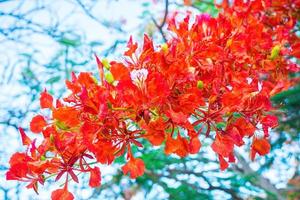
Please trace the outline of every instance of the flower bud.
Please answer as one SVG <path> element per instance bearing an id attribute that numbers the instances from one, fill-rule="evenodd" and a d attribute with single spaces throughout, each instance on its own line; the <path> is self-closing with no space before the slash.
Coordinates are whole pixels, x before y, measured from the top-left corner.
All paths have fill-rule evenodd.
<path id="1" fill-rule="evenodd" d="M 277 45 L 273 47 L 271 51 L 270 59 L 272 60 L 276 59 L 279 55 L 281 47 L 280 45 Z"/>
<path id="2" fill-rule="evenodd" d="M 111 67 L 109 62 L 107 58 L 103 58 L 102 61 L 103 66 L 108 70 L 111 68 L 109 67 Z"/>
<path id="3" fill-rule="evenodd" d="M 109 71 L 105 73 L 105 80 L 110 84 L 114 82 L 114 78 L 111 72 Z"/>
<path id="4" fill-rule="evenodd" d="M 161 45 L 161 48 L 164 53 L 168 53 L 168 45 L 165 43 Z"/>
<path id="5" fill-rule="evenodd" d="M 199 89 L 203 89 L 204 85 L 203 81 L 199 80 L 198 82 L 197 80 L 197 88 Z"/>
<path id="6" fill-rule="evenodd" d="M 40 159 L 42 160 L 40 161 L 45 161 L 46 159 L 46 157 L 42 155 Z"/>

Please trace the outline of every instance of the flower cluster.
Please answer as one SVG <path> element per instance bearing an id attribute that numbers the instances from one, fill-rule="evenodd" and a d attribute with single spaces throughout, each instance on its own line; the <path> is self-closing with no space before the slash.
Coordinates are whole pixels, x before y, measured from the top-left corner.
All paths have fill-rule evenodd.
<path id="1" fill-rule="evenodd" d="M 135 157 L 131 147 L 143 148 L 142 140 L 147 140 L 154 146 L 164 145 L 165 153 L 183 157 L 200 152 L 201 143 L 198 136 L 203 133 L 214 140 L 211 147 L 218 157 L 221 170 L 227 169 L 229 162 L 235 162 L 234 148 L 243 145 L 246 138 L 251 138 L 252 142 L 250 153 L 252 160 L 257 155 L 266 155 L 271 149 L 268 141 L 269 129 L 277 126 L 277 119 L 274 115 L 270 97 L 292 86 L 296 82 L 287 75 L 299 71 L 299 67 L 291 61 L 291 57 L 300 58 L 300 40 L 292 31 L 299 16 L 300 0 L 259 0 L 249 1 L 237 0 L 231 5 L 226 1 L 219 5 L 220 13 L 216 18 L 203 14 L 196 16 L 192 21 L 190 13 L 180 22 L 176 21 L 177 12 L 168 21 L 171 37 L 168 42 L 156 47 L 146 34 L 141 49 L 130 37 L 124 57 L 124 62 L 101 60 L 96 56 L 100 78 L 95 78 L 90 72 L 83 72 L 77 75 L 72 73 L 72 79 L 65 82 L 71 94 L 62 100 L 56 100 L 45 90 L 40 97 L 40 107 L 51 111 L 49 116 L 35 115 L 29 125 L 32 132 L 43 136 L 43 141 L 38 145 L 20 128 L 22 142 L 27 148 L 26 152 L 15 153 L 10 160 L 10 168 L 6 175 L 7 180 L 16 180 L 28 182 L 28 188 L 32 188 L 37 192 L 39 184 L 44 184 L 45 180 L 54 176 L 56 181 L 64 179 L 65 183 L 63 188 L 55 190 L 52 194 L 52 199 L 74 199 L 73 195 L 68 190 L 68 184 L 71 180 L 78 182 L 78 173 L 90 173 L 89 186 L 98 188 L 101 183 L 101 172 L 95 163 L 110 164 L 118 157 L 126 156 L 127 163 L 122 167 L 123 172 L 133 178 L 143 175 L 146 167 L 142 159 Z M 257 129 L 262 129 L 264 134 L 256 134 Z"/>

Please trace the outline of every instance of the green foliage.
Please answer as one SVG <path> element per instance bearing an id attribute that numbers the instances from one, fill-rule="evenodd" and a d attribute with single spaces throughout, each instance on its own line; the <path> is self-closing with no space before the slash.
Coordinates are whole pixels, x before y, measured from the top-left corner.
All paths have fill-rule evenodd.
<path id="1" fill-rule="evenodd" d="M 59 75 L 57 76 L 55 76 L 50 78 L 45 82 L 48 84 L 53 85 L 51 84 L 56 83 L 60 81 L 61 80 L 61 76 Z"/>
<path id="2" fill-rule="evenodd" d="M 66 46 L 76 47 L 80 45 L 81 43 L 79 39 L 72 39 L 64 37 L 60 39 L 59 38 L 58 42 L 63 45 Z"/>
<path id="3" fill-rule="evenodd" d="M 189 185 L 184 183 L 179 186 L 174 188 L 165 188 L 166 192 L 168 192 L 169 196 L 169 199 L 178 200 L 188 200 L 205 199 L 211 199 L 213 198 L 209 195 L 203 192 L 200 192 L 195 189 Z"/>
<path id="4" fill-rule="evenodd" d="M 285 113 L 289 113 L 286 115 L 282 114 L 279 119 L 282 123 L 278 130 L 281 131 L 292 131 L 291 133 L 293 137 L 298 137 L 298 133 L 300 132 L 300 84 L 299 84 L 294 87 L 288 90 L 278 94 L 273 97 L 272 96 L 272 100 L 275 105 L 275 106 L 279 106 Z"/>
<path id="5" fill-rule="evenodd" d="M 194 0 L 193 6 L 197 9 L 202 12 L 205 12 L 210 14 L 215 17 L 216 16 L 217 16 L 219 11 L 218 10 L 215 6 L 214 4 L 214 0 L 204 0 L 206 1 L 200 0 L 196 0 L 195 2 Z"/>

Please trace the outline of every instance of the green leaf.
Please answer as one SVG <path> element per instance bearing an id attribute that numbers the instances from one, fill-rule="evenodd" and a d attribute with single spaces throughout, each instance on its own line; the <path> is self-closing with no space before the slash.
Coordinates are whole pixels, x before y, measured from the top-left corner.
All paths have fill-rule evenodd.
<path id="1" fill-rule="evenodd" d="M 224 122 L 218 122 L 216 125 L 216 126 L 218 129 L 222 129 L 226 127 L 226 123 Z"/>
<path id="2" fill-rule="evenodd" d="M 151 4 L 148 2 L 143 2 L 142 5 L 143 7 L 147 7 Z"/>
<path id="3" fill-rule="evenodd" d="M 80 45 L 80 41 L 76 39 L 73 39 L 63 38 L 57 41 L 62 44 L 62 45 L 75 47 Z"/>
<path id="4" fill-rule="evenodd" d="M 240 113 L 236 112 L 234 112 L 233 115 L 235 118 L 240 118 L 242 115 Z"/>
<path id="5" fill-rule="evenodd" d="M 48 84 L 52 84 L 60 81 L 61 77 L 62 76 L 55 76 L 50 78 L 45 82 Z"/>
<path id="6" fill-rule="evenodd" d="M 25 76 L 29 78 L 33 78 L 35 76 L 33 71 L 28 67 L 26 68 L 25 69 L 23 72 Z"/>
<path id="7" fill-rule="evenodd" d="M 124 156 L 119 156 L 121 157 L 117 157 L 114 161 L 114 163 L 120 164 L 124 164 L 125 163 L 125 159 Z"/>

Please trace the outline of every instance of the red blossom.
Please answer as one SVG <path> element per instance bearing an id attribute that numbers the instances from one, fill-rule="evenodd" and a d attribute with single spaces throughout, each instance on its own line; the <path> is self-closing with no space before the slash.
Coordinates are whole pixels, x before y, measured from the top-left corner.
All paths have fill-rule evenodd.
<path id="1" fill-rule="evenodd" d="M 58 189 L 52 192 L 51 199 L 54 200 L 73 200 L 74 198 L 73 194 L 66 189 L 68 188 L 64 188 L 62 189 Z"/>
<path id="2" fill-rule="evenodd" d="M 251 158 L 253 161 L 257 153 L 262 156 L 267 154 L 269 153 L 271 148 L 270 144 L 267 139 L 263 138 L 254 138 L 252 143 L 251 150 Z"/>
<path id="3" fill-rule="evenodd" d="M 126 56 L 127 56 L 131 57 L 134 52 L 135 54 L 135 52 L 138 47 L 137 43 L 133 43 L 133 41 L 132 36 L 131 36 L 127 44 L 127 46 L 128 50 L 123 54 Z"/>
<path id="4" fill-rule="evenodd" d="M 132 157 L 122 168 L 123 173 L 125 174 L 130 173 L 130 178 L 134 179 L 138 177 L 143 175 L 145 170 L 145 165 L 143 161 L 139 158 L 134 158 Z"/>
<path id="5" fill-rule="evenodd" d="M 40 98 L 40 104 L 41 108 L 52 108 L 53 104 L 53 98 L 45 89 L 45 91 L 41 93 Z"/>
<path id="6" fill-rule="evenodd" d="M 22 143 L 23 145 L 27 145 L 27 146 L 31 144 L 32 142 L 30 138 L 28 137 L 23 129 L 19 127 L 19 131 L 21 135 Z"/>
<path id="7" fill-rule="evenodd" d="M 299 59 L 299 38 L 292 32 L 299 12 L 299 4 L 290 5 L 290 1 L 272 1 L 264 0 L 240 1 L 224 1 L 218 6 L 221 10 L 219 16 L 214 18 L 207 14 L 197 15 L 192 25 L 190 12 L 181 22 L 176 19 L 176 14 L 168 20 L 172 37 L 158 49 L 154 47 L 152 39 L 145 34 L 142 49 L 130 36 L 125 54 L 124 62 L 101 60 L 95 55 L 100 77 L 100 81 L 89 72 L 71 73 L 71 80 L 66 80 L 66 86 L 70 92 L 68 96 L 53 103 L 53 97 L 45 90 L 40 95 L 40 108 L 49 108 L 50 115 L 45 116 L 38 114 L 30 121 L 30 130 L 34 133 L 42 133 L 43 141 L 38 145 L 26 135 L 23 129 L 19 129 L 23 145 L 27 146 L 27 153 L 14 153 L 10 160 L 10 166 L 5 179 L 28 182 L 27 187 L 35 190 L 47 180 L 46 176 L 56 176 L 55 181 L 65 179 L 64 188 L 53 191 L 51 199 L 75 199 L 66 186 L 71 180 L 78 182 L 77 172 L 90 174 L 89 186 L 98 188 L 101 184 L 101 173 L 99 168 L 93 165 L 98 163 L 110 165 L 117 158 L 124 155 L 128 161 L 122 168 L 123 174 L 129 174 L 130 178 L 136 178 L 143 175 L 146 167 L 142 159 L 134 157 L 131 149 L 134 145 L 138 151 L 146 146 L 142 142 L 147 139 L 153 146 L 160 146 L 165 142 L 165 154 L 175 154 L 182 157 L 198 153 L 201 147 L 199 133 L 212 138 L 211 147 L 218 157 L 221 170 L 225 170 L 231 162 L 235 162 L 234 149 L 244 145 L 244 141 L 252 139 L 250 158 L 255 159 L 256 154 L 265 155 L 270 151 L 270 144 L 267 139 L 269 129 L 277 127 L 277 118 L 272 114 L 275 109 L 269 100 L 272 96 L 294 85 L 296 81 L 287 74 L 299 71 L 299 66 L 288 59 L 291 55 Z M 265 134 L 263 138 L 258 138 L 254 132 L 261 126 Z M 190 1 L 185 1 L 185 5 L 190 5 Z M 282 21 L 283 15 L 286 20 Z"/>
<path id="8" fill-rule="evenodd" d="M 193 154 L 197 154 L 199 151 L 201 147 L 201 143 L 198 137 L 196 136 L 197 137 L 193 137 L 190 139 L 189 146 L 189 153 Z"/>
<path id="9" fill-rule="evenodd" d="M 90 169 L 90 176 L 89 185 L 92 187 L 100 187 L 101 183 L 101 173 L 99 168 L 97 167 Z"/>
<path id="10" fill-rule="evenodd" d="M 42 115 L 38 115 L 34 117 L 33 117 L 30 123 L 30 130 L 34 133 L 38 133 L 42 132 L 42 131 L 47 124 L 47 123 L 43 116 Z"/>

